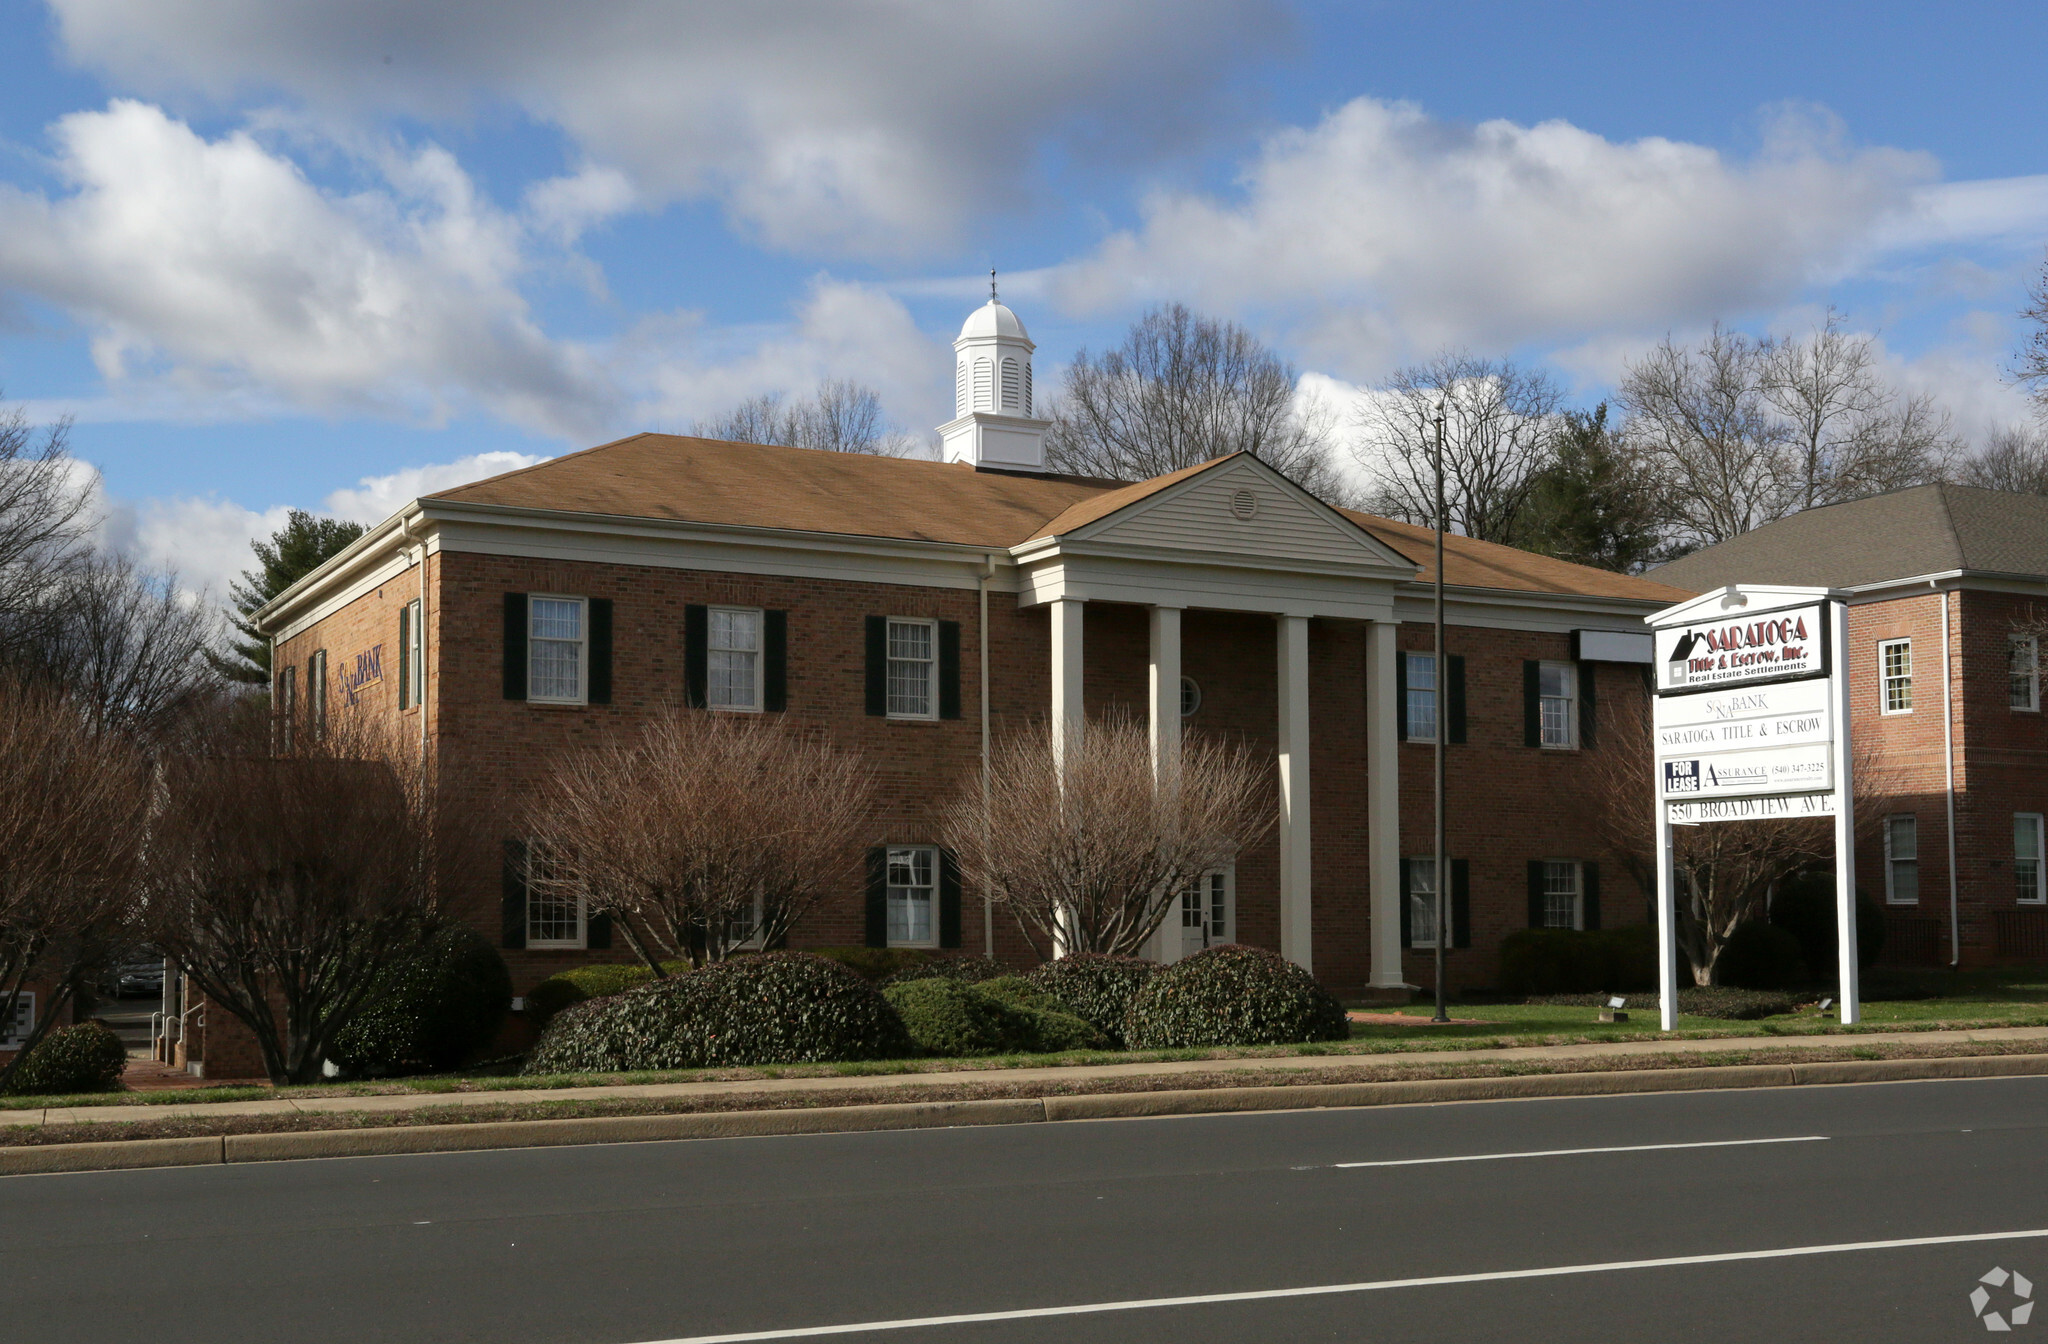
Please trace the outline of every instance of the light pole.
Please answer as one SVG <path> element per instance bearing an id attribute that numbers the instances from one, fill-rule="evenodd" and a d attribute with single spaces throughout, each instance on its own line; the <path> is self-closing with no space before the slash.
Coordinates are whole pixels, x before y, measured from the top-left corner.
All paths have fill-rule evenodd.
<path id="1" fill-rule="evenodd" d="M 1445 986 L 1445 945 L 1450 932 L 1445 814 L 1446 803 L 1447 669 L 1445 650 L 1444 576 L 1445 492 L 1443 463 L 1445 418 L 1441 404 L 1436 417 L 1436 439 L 1434 457 L 1435 497 L 1434 616 L 1434 796 L 1435 804 L 1433 881 L 1436 909 L 1434 946 L 1435 1004 L 1434 1023 L 1448 1023 Z"/>

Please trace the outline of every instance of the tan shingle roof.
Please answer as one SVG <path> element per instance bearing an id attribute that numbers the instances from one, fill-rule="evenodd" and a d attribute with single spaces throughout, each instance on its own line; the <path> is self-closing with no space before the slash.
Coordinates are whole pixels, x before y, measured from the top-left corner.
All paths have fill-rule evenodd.
<path id="1" fill-rule="evenodd" d="M 453 502 L 1006 548 L 1036 537 L 1061 535 L 1116 512 L 1209 467 L 1213 461 L 1128 486 L 1077 478 L 978 471 L 964 465 L 736 443 L 648 432 L 444 492 L 434 498 Z M 1693 595 L 1685 590 L 1455 536 L 1447 538 L 1447 581 L 1454 586 L 1669 602 Z M 1343 509 L 1348 518 L 1422 567 L 1422 579 L 1429 579 L 1431 536 L 1429 530 Z"/>

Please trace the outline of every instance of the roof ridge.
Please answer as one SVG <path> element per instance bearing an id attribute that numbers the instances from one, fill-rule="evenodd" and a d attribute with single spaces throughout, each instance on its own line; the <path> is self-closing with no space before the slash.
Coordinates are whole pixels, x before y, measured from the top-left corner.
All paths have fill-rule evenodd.
<path id="1" fill-rule="evenodd" d="M 474 481 L 462 482 L 441 492 L 419 496 L 424 499 L 444 498 L 447 492 L 504 480 L 594 453 L 652 435 L 654 431 L 641 431 L 602 444 L 545 458 L 540 461 Z"/>

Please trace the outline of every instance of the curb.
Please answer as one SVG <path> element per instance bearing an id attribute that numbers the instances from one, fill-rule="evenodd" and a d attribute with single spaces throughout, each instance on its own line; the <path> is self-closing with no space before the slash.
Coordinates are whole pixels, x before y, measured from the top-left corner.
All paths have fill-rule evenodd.
<path id="1" fill-rule="evenodd" d="M 2048 1054 L 1754 1065 L 1448 1079 L 1218 1088 L 943 1102 L 922 1102 L 706 1113 L 467 1123 L 0 1147 L 0 1176 L 172 1167 L 312 1158 L 375 1156 L 675 1140 L 866 1132 L 971 1126 L 1669 1092 L 2035 1076 L 2048 1076 Z"/>

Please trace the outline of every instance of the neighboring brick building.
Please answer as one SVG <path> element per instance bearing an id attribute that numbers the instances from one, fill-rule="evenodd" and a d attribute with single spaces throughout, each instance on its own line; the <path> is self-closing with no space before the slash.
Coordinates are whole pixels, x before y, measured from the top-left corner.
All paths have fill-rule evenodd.
<path id="1" fill-rule="evenodd" d="M 1805 512 L 1659 568 L 1653 577 L 1700 591 L 1740 583 L 1829 587 L 1848 594 L 1853 749 L 1872 758 L 1892 799 L 1879 832 L 1857 854 L 1858 884 L 1887 910 L 1887 959 L 1910 963 L 1975 965 L 1998 959 L 2048 959 L 2048 870 L 2044 870 L 2043 816 L 2048 810 L 2048 728 L 2043 722 L 2039 654 L 2048 600 L 2048 498 L 1934 484 Z"/>
<path id="2" fill-rule="evenodd" d="M 890 881 L 821 908 L 795 932 L 797 947 L 900 940 L 1028 956 L 1013 928 L 987 926 L 978 894 L 951 889 L 933 847 L 937 805 L 977 777 L 985 734 L 1048 718 L 1072 729 L 1116 707 L 1150 721 L 1166 752 L 1186 733 L 1238 735 L 1274 755 L 1278 827 L 1164 930 L 1153 952 L 1169 960 L 1206 941 L 1235 940 L 1279 949 L 1342 990 L 1426 981 L 1428 927 L 1412 928 L 1402 887 L 1426 888 L 1429 844 L 1429 531 L 1326 506 L 1243 453 L 1130 486 L 1045 472 L 1030 397 L 1030 343 L 1013 314 L 993 300 L 970 318 L 959 341 L 959 418 L 942 428 L 948 462 L 883 458 L 643 434 L 411 503 L 259 613 L 275 644 L 279 704 L 363 705 L 417 733 L 444 789 L 478 809 L 508 804 L 565 751 L 634 726 L 663 701 L 807 719 L 871 761 L 884 785 L 873 844 L 888 850 Z M 1459 983 L 1488 983 L 1500 936 L 1535 921 L 1638 922 L 1647 906 L 1601 840 L 1592 790 L 1600 735 L 1639 725 L 1649 644 L 1642 617 L 1689 592 L 1453 536 L 1447 549 L 1451 828 Z M 465 912 L 503 941 L 519 993 L 558 968 L 614 955 L 601 922 L 525 900 L 516 874 L 476 873 L 456 895 Z"/>

